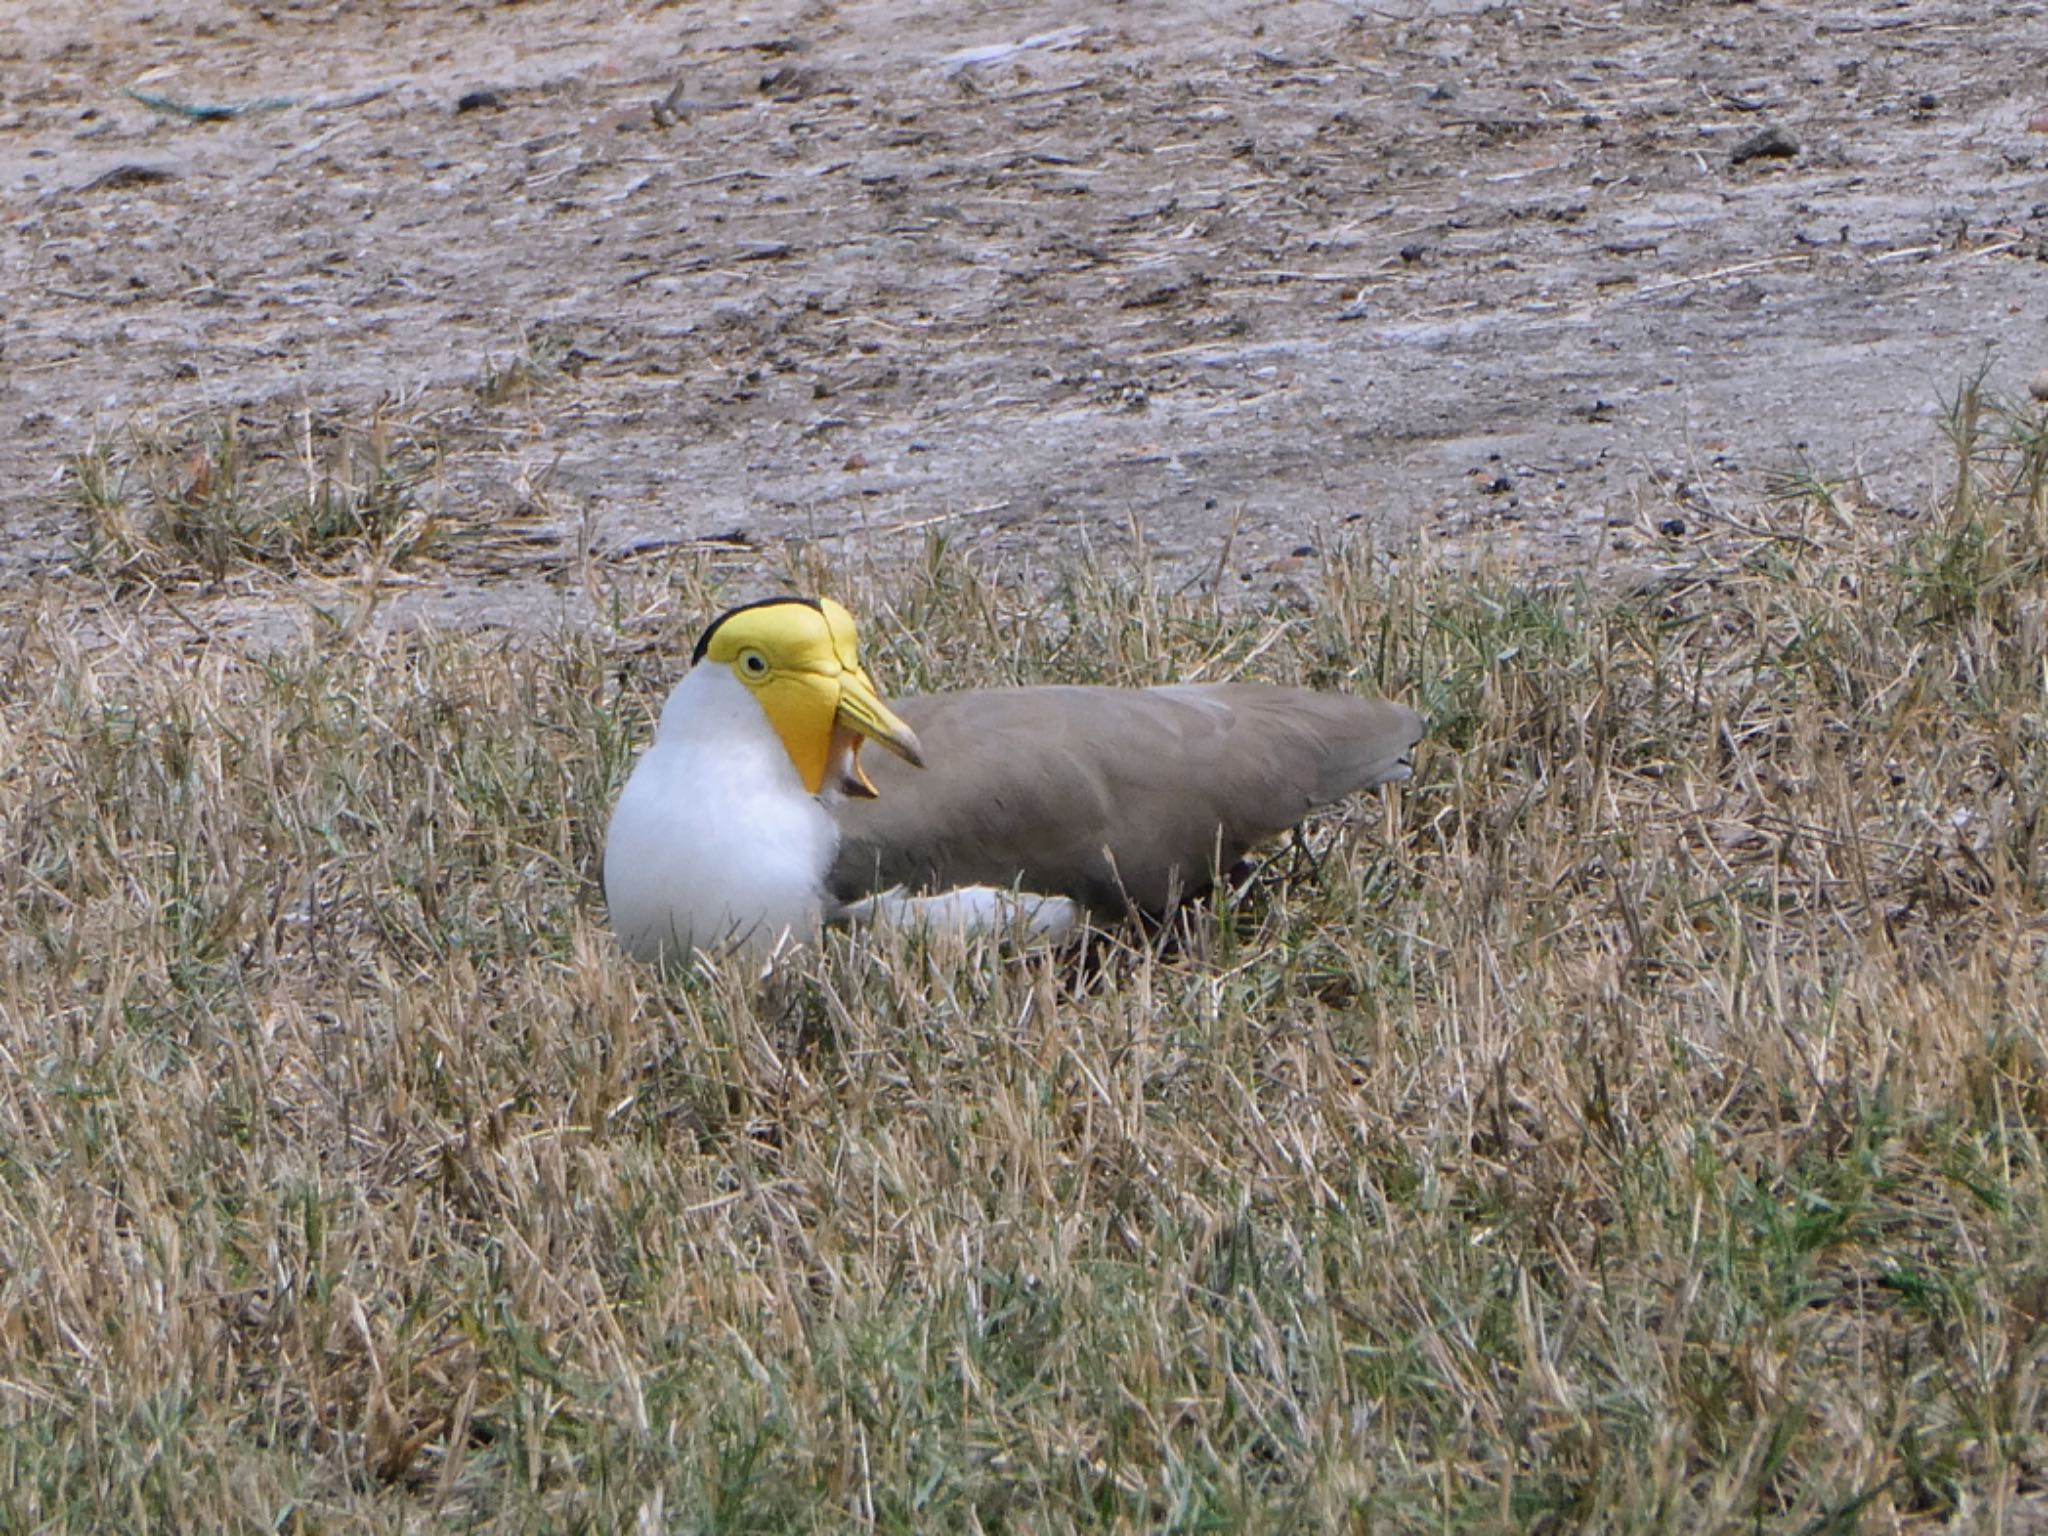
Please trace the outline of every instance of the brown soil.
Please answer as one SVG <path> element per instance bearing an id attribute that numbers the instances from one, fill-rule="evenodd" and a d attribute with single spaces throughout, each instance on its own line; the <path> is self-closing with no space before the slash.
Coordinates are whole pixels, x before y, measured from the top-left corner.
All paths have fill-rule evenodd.
<path id="1" fill-rule="evenodd" d="M 1349 530 L 1396 542 L 1415 530 L 1575 561 L 1687 536 L 1777 472 L 1847 480 L 1865 508 L 1924 502 L 1938 446 L 1938 403 L 1981 365 L 2013 391 L 2048 358 L 2048 8 L 2039 3 L 1427 3 L 914 5 L 902 0 L 756 4 L 26 3 L 0 18 L 0 587 L 62 565 L 76 521 L 58 495 L 65 458 L 100 433 L 233 415 L 286 456 L 299 412 L 318 433 L 377 412 L 442 457 L 431 493 L 451 523 L 503 557 L 408 590 L 408 604 L 450 622 L 508 621 L 576 597 L 584 554 L 624 560 L 708 539 L 773 573 L 793 535 L 886 561 L 937 528 L 995 560 L 1045 564 L 1140 525 L 1162 563 L 1255 585 Z M 125 88 L 185 103 L 293 102 L 194 123 L 124 95 Z"/>

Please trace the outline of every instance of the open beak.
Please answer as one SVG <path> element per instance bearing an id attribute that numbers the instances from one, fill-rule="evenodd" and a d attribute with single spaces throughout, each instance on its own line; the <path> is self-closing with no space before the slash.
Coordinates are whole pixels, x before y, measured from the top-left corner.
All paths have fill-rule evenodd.
<path id="1" fill-rule="evenodd" d="M 840 695 L 836 724 L 856 736 L 848 762 L 849 789 L 871 799 L 876 792 L 859 765 L 858 753 L 861 738 L 872 740 L 915 767 L 924 767 L 922 748 L 913 730 L 883 703 L 863 671 L 848 668 L 840 674 Z"/>

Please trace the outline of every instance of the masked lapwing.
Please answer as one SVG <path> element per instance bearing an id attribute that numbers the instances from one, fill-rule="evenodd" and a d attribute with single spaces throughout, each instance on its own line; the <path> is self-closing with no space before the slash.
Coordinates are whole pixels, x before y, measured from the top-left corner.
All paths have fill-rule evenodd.
<path id="1" fill-rule="evenodd" d="M 621 795 L 608 832 L 603 878 L 611 920 L 627 952 L 643 959 L 740 948 L 759 954 L 830 919 L 904 918 L 962 928 L 1009 923 L 1053 933 L 1088 915 L 1107 923 L 1135 914 L 1160 915 L 1317 808 L 1409 774 L 1423 722 L 1404 705 L 1338 693 L 1244 683 L 1139 688 L 1057 686 L 946 693 L 885 703 L 862 667 L 854 618 L 833 600 L 782 596 L 733 609 L 708 626 Z M 891 755 L 861 759 L 868 741 Z"/>

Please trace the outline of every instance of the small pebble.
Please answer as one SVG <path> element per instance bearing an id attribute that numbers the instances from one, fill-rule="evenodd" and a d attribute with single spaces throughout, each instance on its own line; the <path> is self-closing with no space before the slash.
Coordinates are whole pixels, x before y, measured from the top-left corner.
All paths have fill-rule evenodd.
<path id="1" fill-rule="evenodd" d="M 1740 165 L 1752 160 L 1764 158 L 1793 158 L 1799 153 L 1799 144 L 1780 127 L 1771 126 L 1746 139 L 1733 150 L 1730 157 L 1730 165 Z"/>
<path id="2" fill-rule="evenodd" d="M 124 190 L 169 181 L 179 177 L 181 171 L 170 165 L 126 162 L 114 166 L 81 185 L 77 190 L 82 193 L 106 190 Z"/>
<path id="3" fill-rule="evenodd" d="M 482 109 L 496 109 L 502 107 L 503 101 L 498 92 L 488 89 L 477 89 L 460 96 L 455 104 L 455 111 L 459 114 Z"/>
<path id="4" fill-rule="evenodd" d="M 2044 369 L 2033 376 L 2028 385 L 2029 394 L 2037 401 L 2048 402 L 2048 369 Z"/>

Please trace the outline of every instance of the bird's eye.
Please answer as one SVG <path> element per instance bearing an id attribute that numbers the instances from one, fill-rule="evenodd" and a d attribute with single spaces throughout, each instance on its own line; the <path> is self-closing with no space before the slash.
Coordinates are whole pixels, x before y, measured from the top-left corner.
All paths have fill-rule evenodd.
<path id="1" fill-rule="evenodd" d="M 741 668 L 748 677 L 757 679 L 766 676 L 769 670 L 769 664 L 765 656 L 757 651 L 750 650 L 741 653 L 738 659 Z"/>

